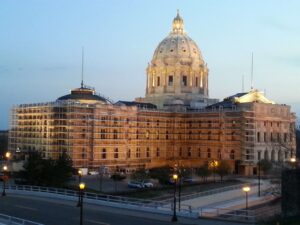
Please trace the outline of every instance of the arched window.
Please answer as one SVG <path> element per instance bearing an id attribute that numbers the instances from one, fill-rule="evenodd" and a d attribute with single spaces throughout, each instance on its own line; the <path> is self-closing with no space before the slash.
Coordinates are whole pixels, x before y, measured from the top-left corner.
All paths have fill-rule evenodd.
<path id="1" fill-rule="evenodd" d="M 264 158 L 265 160 L 269 160 L 269 154 L 267 148 L 264 153 Z"/>
<path id="2" fill-rule="evenodd" d="M 236 151 L 232 150 L 230 152 L 230 159 L 234 160 L 235 158 L 235 152 Z"/>

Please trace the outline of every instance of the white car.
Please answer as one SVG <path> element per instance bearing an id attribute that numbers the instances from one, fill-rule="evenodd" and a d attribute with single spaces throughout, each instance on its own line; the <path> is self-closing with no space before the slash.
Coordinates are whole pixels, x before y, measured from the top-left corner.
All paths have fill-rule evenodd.
<path id="1" fill-rule="evenodd" d="M 90 171 L 89 170 L 88 175 L 98 175 L 100 173 L 96 171 Z"/>
<path id="2" fill-rule="evenodd" d="M 144 187 L 142 183 L 137 181 L 129 181 L 128 183 L 128 187 L 133 188 L 143 188 Z"/>
<path id="3" fill-rule="evenodd" d="M 148 181 L 143 181 L 142 183 L 143 187 L 148 188 L 152 188 L 154 186 L 153 183 L 152 183 Z"/>

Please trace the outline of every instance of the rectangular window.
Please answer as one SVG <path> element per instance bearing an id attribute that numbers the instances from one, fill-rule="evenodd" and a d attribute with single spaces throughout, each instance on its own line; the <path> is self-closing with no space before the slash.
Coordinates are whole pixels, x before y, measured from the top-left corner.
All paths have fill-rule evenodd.
<path id="1" fill-rule="evenodd" d="M 128 149 L 127 152 L 127 158 L 130 158 L 131 156 L 131 149 Z"/>
<path id="2" fill-rule="evenodd" d="M 171 74 L 168 78 L 168 86 L 173 86 L 173 77 Z"/>
<path id="3" fill-rule="evenodd" d="M 140 158 L 140 148 L 137 148 L 136 151 L 136 158 Z"/>
<path id="4" fill-rule="evenodd" d="M 197 76 L 196 79 L 195 86 L 198 87 L 199 83 L 198 85 L 199 81 L 199 78 Z"/>
<path id="5" fill-rule="evenodd" d="M 157 148 L 156 155 L 156 157 L 159 157 L 160 155 L 160 150 L 161 149 Z"/>
<path id="6" fill-rule="evenodd" d="M 118 137 L 117 130 L 114 130 L 113 133 L 113 139 L 118 139 Z"/>
<path id="7" fill-rule="evenodd" d="M 118 148 L 115 148 L 114 153 L 114 157 L 115 159 L 119 158 L 119 153 L 118 155 L 119 151 L 118 153 Z"/>
<path id="8" fill-rule="evenodd" d="M 147 147 L 146 152 L 146 157 L 149 158 L 150 156 L 150 151 L 149 147 Z"/>
<path id="9" fill-rule="evenodd" d="M 106 149 L 104 149 L 106 148 L 102 149 L 101 159 L 102 157 L 102 159 L 106 159 Z"/>
<path id="10" fill-rule="evenodd" d="M 257 142 L 260 142 L 260 132 L 257 132 Z"/>
<path id="11" fill-rule="evenodd" d="M 192 151 L 190 146 L 188 149 L 188 157 L 191 157 L 192 155 Z"/>
<path id="12" fill-rule="evenodd" d="M 105 129 L 101 129 L 100 137 L 101 139 L 105 139 Z"/>
<path id="13" fill-rule="evenodd" d="M 157 86 L 160 86 L 160 77 L 157 77 Z"/>
<path id="14" fill-rule="evenodd" d="M 264 142 L 267 142 L 267 134 L 268 133 L 264 132 Z"/>
<path id="15" fill-rule="evenodd" d="M 183 86 L 187 86 L 187 76 L 183 76 L 182 79 L 182 84 Z"/>

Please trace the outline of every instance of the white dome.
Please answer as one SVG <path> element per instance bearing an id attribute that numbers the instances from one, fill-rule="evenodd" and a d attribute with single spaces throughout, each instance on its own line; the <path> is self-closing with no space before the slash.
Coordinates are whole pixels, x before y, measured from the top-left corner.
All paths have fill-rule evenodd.
<path id="1" fill-rule="evenodd" d="M 173 28 L 170 34 L 164 39 L 160 42 L 154 53 L 152 60 L 152 64 L 158 64 L 162 63 L 170 65 L 171 64 L 181 63 L 182 64 L 189 64 L 194 63 L 202 65 L 204 62 L 200 51 L 196 43 L 188 36 L 184 30 L 184 26 L 183 19 L 177 14 L 173 21 Z"/>

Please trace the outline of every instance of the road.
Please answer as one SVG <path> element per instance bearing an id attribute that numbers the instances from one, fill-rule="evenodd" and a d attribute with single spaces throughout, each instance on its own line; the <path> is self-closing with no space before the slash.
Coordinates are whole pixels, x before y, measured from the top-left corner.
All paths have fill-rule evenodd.
<path id="1" fill-rule="evenodd" d="M 16 195 L 11 194 L 4 197 L 0 197 L 0 213 L 33 221 L 42 223 L 46 225 L 74 225 L 79 224 L 79 207 L 76 207 L 76 202 L 41 198 L 37 197 Z M 103 206 L 99 206 L 88 204 L 84 204 L 84 225 L 160 225 L 175 224 L 170 221 L 171 217 L 167 215 L 160 215 L 140 212 Z M 209 220 L 189 219 L 179 218 L 178 224 L 186 224 L 217 225 L 240 225 L 240 223 L 217 221 Z"/>

